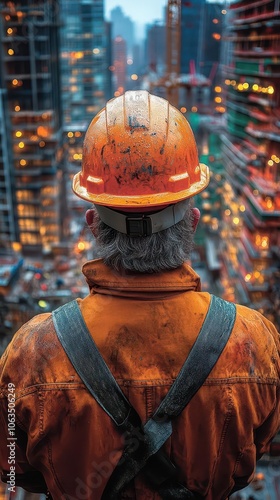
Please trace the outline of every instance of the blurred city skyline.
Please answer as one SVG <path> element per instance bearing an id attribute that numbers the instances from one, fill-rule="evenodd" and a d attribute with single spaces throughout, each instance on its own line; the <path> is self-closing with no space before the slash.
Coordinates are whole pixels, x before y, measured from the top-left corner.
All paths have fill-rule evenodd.
<path id="1" fill-rule="evenodd" d="M 116 7 L 120 7 L 125 15 L 131 18 L 131 19 L 135 24 L 136 31 L 135 34 L 137 39 L 142 39 L 145 35 L 145 26 L 148 24 L 153 24 L 157 20 L 162 21 L 164 18 L 164 9 L 167 3 L 167 0 L 153 0 L 153 3 L 149 0 L 141 0 L 141 8 L 139 8 L 139 4 L 128 0 L 105 0 L 104 4 L 105 8 L 105 16 L 107 20 L 111 20 L 110 16 L 111 14 L 111 10 Z"/>
<path id="2" fill-rule="evenodd" d="M 140 8 L 138 3 L 127 0 L 105 0 L 104 5 L 104 11 L 106 19 L 110 21 L 111 10 L 116 7 L 120 7 L 125 15 L 131 18 L 131 20 L 135 23 L 136 33 L 136 39 L 143 39 L 145 36 L 145 26 L 148 24 L 152 24 L 157 21 L 164 21 L 165 12 L 164 10 L 167 5 L 167 0 L 153 0 L 152 2 L 149 0 L 142 0 Z M 227 3 L 223 0 L 207 0 L 207 3 L 220 3 L 222 4 Z"/>

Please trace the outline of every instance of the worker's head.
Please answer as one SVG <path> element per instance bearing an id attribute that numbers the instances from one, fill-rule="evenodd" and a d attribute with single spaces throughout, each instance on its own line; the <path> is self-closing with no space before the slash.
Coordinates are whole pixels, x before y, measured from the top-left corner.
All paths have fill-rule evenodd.
<path id="1" fill-rule="evenodd" d="M 209 170 L 207 166 L 199 163 L 195 139 L 189 124 L 183 115 L 164 99 L 143 91 L 128 91 L 123 95 L 109 101 L 104 109 L 99 112 L 89 125 L 84 142 L 82 171 L 75 175 L 73 181 L 73 190 L 80 197 L 93 203 L 95 207 L 87 212 L 87 221 L 94 233 L 100 246 L 100 252 L 106 263 L 117 268 L 123 267 L 144 272 L 155 272 L 165 269 L 177 267 L 189 258 L 193 238 L 192 234 L 199 217 L 199 212 L 191 207 L 191 198 L 203 190 L 209 184 Z"/>

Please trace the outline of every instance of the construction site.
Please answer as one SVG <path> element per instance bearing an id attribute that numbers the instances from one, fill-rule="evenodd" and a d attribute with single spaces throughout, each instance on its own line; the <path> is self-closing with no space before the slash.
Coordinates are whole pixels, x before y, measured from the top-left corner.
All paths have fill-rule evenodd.
<path id="1" fill-rule="evenodd" d="M 85 262 L 99 256 L 84 219 L 84 213 L 90 204 L 74 196 L 71 186 L 73 177 L 81 169 L 83 142 L 88 124 L 109 99 L 120 96 L 127 90 L 144 90 L 166 99 L 186 117 L 195 135 L 200 162 L 210 166 L 210 184 L 194 201 L 202 216 L 195 235 L 195 245 L 190 263 L 201 278 L 203 291 L 213 293 L 227 301 L 243 305 L 261 313 L 280 331 L 280 9 L 279 0 L 234 0 L 221 2 L 168 0 L 164 5 L 164 18 L 147 25 L 144 40 L 132 43 L 133 23 L 122 11 L 121 1 L 109 21 L 104 15 L 105 0 L 72 2 L 65 0 L 37 1 L 0 1 L 0 343 L 1 356 L 18 329 L 37 314 L 48 313 L 71 300 L 88 296 L 88 286 L 80 271 Z M 251 486 L 229 496 L 230 500 L 280 500 L 280 439 L 278 434 L 271 443 L 270 451 L 259 461 Z M 0 500 L 42 500 L 46 496 L 27 492 L 20 488 L 11 493 L 5 484 L 0 481 Z"/>

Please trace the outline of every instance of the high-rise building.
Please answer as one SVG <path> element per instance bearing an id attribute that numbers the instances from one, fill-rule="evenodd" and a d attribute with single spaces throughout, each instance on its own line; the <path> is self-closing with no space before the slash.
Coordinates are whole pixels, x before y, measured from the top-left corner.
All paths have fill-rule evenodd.
<path id="1" fill-rule="evenodd" d="M 204 64 L 204 57 L 206 50 L 204 45 L 205 33 L 206 4 L 205 0 L 197 0 L 190 2 L 182 2 L 175 0 L 170 0 L 167 5 L 166 16 L 166 77 L 153 84 L 154 87 L 158 86 L 159 89 L 165 86 L 168 100 L 184 112 L 190 109 L 194 111 L 201 111 L 205 112 L 208 106 L 210 92 L 209 89 L 211 82 L 205 75 L 201 73 L 201 65 Z"/>
<path id="2" fill-rule="evenodd" d="M 106 33 L 105 42 L 105 47 L 106 53 L 104 61 L 105 71 L 104 81 L 105 88 L 104 92 L 106 101 L 112 98 L 113 97 L 112 78 L 112 23 L 110 22 L 106 22 L 105 25 L 105 35 Z"/>
<path id="3" fill-rule="evenodd" d="M 111 74 L 109 69 L 111 63 L 110 32 L 110 27 L 104 20 L 104 0 L 81 0 L 76 2 L 61 0 L 61 16 L 62 20 L 61 33 L 61 66 L 64 119 L 65 124 L 84 130 L 92 118 L 104 105 L 107 99 L 111 98 Z"/>
<path id="4" fill-rule="evenodd" d="M 64 144 L 65 148 L 67 173 L 66 180 L 69 209 L 80 210 L 83 205 L 82 199 L 78 202 L 71 189 L 72 177 L 77 171 L 81 169 L 82 147 L 85 132 L 94 115 L 104 107 L 106 101 L 112 97 L 112 57 L 111 24 L 104 21 L 104 0 L 80 0 L 76 2 L 65 0 L 60 0 L 61 8 L 61 67 Z"/>
<path id="5" fill-rule="evenodd" d="M 196 71 L 199 72 L 198 68 L 201 58 L 201 52 L 203 36 L 203 27 L 202 22 L 204 14 L 205 0 L 194 0 L 190 1 L 183 1 L 181 4 L 181 58 L 180 63 L 181 73 L 187 74 L 192 72 L 192 67 L 196 65 Z"/>
<path id="6" fill-rule="evenodd" d="M 133 55 L 132 59 L 131 69 L 133 73 L 135 73 L 144 72 L 145 68 L 146 62 L 144 55 L 143 45 L 142 43 L 138 43 L 133 46 Z M 128 64 L 130 64 L 131 62 L 130 60 L 128 60 Z"/>
<path id="7" fill-rule="evenodd" d="M 6 92 L 0 88 L 0 249 L 10 248 L 14 242 L 18 239 L 17 219 L 15 209 L 15 195 L 13 187 L 14 184 L 13 171 L 10 167 L 10 163 L 12 156 L 11 138 L 9 128 L 8 129 L 9 123 L 6 101 Z"/>
<path id="8" fill-rule="evenodd" d="M 205 3 L 202 12 L 202 17 L 200 27 L 201 30 L 199 40 L 198 55 L 197 72 L 201 73 L 205 76 L 210 79 L 213 86 L 217 83 L 217 78 L 219 78 L 219 68 L 222 40 L 223 27 L 226 20 L 226 15 L 227 11 L 223 8 L 221 3 Z"/>
<path id="9" fill-rule="evenodd" d="M 16 2 L 6 1 L 2 2 L 0 20 L 0 63 L 2 86 L 7 106 L 1 106 L 1 112 L 4 116 L 5 132 L 1 122 L 1 141 L 3 150 L 7 154 L 3 157 L 4 189 L 7 203 L 14 203 L 10 206 L 12 223 L 9 237 L 17 240 L 25 251 L 49 250 L 61 237 L 64 201 L 60 195 L 62 176 L 61 122 L 62 114 L 60 102 L 59 53 L 58 33 L 59 23 L 58 3 L 54 0 L 46 2 L 39 0 L 35 4 L 20 0 Z M 10 215 L 6 214 L 4 232 L 1 231 L 1 238 L 7 238 L 6 226 Z M 10 134 L 12 154 L 7 157 L 9 145 L 6 133 Z"/>
<path id="10" fill-rule="evenodd" d="M 134 24 L 132 20 L 122 12 L 122 7 L 118 6 L 112 9 L 110 14 L 112 23 L 112 37 L 114 41 L 117 37 L 121 37 L 125 40 L 126 44 L 128 58 L 133 56 L 134 36 Z"/>
<path id="11" fill-rule="evenodd" d="M 146 40 L 146 62 L 148 69 L 155 72 L 159 75 L 163 75 L 166 68 L 166 26 L 162 23 L 157 22 L 152 25 L 147 25 Z"/>
<path id="12" fill-rule="evenodd" d="M 226 37 L 230 45 L 224 67 L 225 87 L 227 106 L 227 135 L 223 135 L 223 154 L 228 180 L 225 186 L 225 216 L 226 222 L 224 238 L 224 257 L 229 277 L 224 284 L 226 289 L 229 283 L 235 290 L 233 299 L 249 304 L 265 313 L 274 320 L 280 322 L 279 313 L 279 294 L 278 298 L 278 313 L 275 312 L 277 281 L 279 277 L 280 217 L 280 63 L 279 1 L 254 2 L 247 0 L 231 1 L 229 20 Z"/>
<path id="13" fill-rule="evenodd" d="M 114 88 L 116 96 L 122 94 L 126 90 L 127 72 L 127 51 L 126 42 L 121 36 L 117 36 L 113 41 L 113 56 L 114 78 Z"/>

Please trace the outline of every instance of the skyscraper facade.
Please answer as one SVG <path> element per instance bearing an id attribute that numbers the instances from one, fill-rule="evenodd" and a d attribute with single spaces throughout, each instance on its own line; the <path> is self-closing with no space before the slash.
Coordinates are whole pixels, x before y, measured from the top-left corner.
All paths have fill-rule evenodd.
<path id="1" fill-rule="evenodd" d="M 192 72 L 192 67 L 195 66 L 198 68 L 200 62 L 203 32 L 202 20 L 204 14 L 205 0 L 193 0 L 191 1 L 182 1 L 181 6 L 181 59 L 180 63 L 181 69 L 181 73 L 187 74 Z"/>
<path id="2" fill-rule="evenodd" d="M 155 72 L 159 75 L 163 75 L 165 71 L 166 67 L 166 26 L 162 23 L 157 22 L 147 27 L 146 40 L 146 62 L 148 69 Z"/>
<path id="3" fill-rule="evenodd" d="M 225 192 L 225 217 L 227 224 L 228 237 L 224 239 L 225 245 L 224 254 L 227 267 L 230 271 L 230 283 L 235 286 L 235 299 L 259 309 L 274 320 L 280 322 L 279 293 L 276 283 L 279 276 L 280 218 L 280 63 L 279 2 L 270 1 L 262 2 L 252 2 L 248 0 L 231 1 L 231 13 L 226 36 L 229 44 L 228 59 L 224 65 L 225 87 L 227 106 L 227 122 L 228 134 L 223 136 L 223 154 L 228 180 Z"/>
<path id="4" fill-rule="evenodd" d="M 113 58 L 114 78 L 113 82 L 115 91 L 114 94 L 116 96 L 122 94 L 126 90 L 127 76 L 127 48 L 125 39 L 118 35 L 113 41 Z"/>
<path id="5" fill-rule="evenodd" d="M 106 100 L 112 97 L 110 80 L 111 76 L 109 68 L 111 64 L 111 52 L 109 39 L 110 33 L 110 27 L 104 22 L 104 0 L 81 0 L 76 2 L 61 0 L 61 17 L 62 21 L 61 32 L 61 66 L 64 118 L 65 124 L 69 124 L 84 130 L 93 116 L 103 107 Z"/>
<path id="6" fill-rule="evenodd" d="M 210 79 L 214 86 L 217 81 L 217 77 L 219 77 L 219 68 L 222 40 L 222 33 L 224 25 L 226 21 L 226 9 L 223 9 L 221 3 L 205 3 L 202 16 L 200 28 L 202 31 L 200 38 L 199 45 L 198 62 L 197 71 Z"/>
<path id="7" fill-rule="evenodd" d="M 14 242 L 18 239 L 18 234 L 17 219 L 15 209 L 15 195 L 13 187 L 14 183 L 13 171 L 10 167 L 10 163 L 12 155 L 11 137 L 9 131 L 9 121 L 6 98 L 6 91 L 0 88 L 0 249 L 10 248 Z"/>
<path id="8" fill-rule="evenodd" d="M 10 239 L 19 241 L 24 251 L 49 250 L 52 244 L 57 242 L 61 236 L 61 203 L 60 190 L 62 174 L 60 169 L 62 162 L 61 137 L 62 112 L 60 102 L 59 53 L 58 31 L 59 25 L 59 14 L 58 3 L 52 0 L 45 2 L 39 0 L 35 6 L 27 1 L 2 2 L 0 21 L 0 60 L 2 91 L 2 98 L 1 112 L 4 117 L 5 132 L 1 124 L 1 138 L 2 148 L 5 153 L 2 161 L 5 185 L 3 190 L 12 210 Z M 6 134 L 10 132 L 11 155 L 7 155 L 10 145 Z M 5 226 L 1 233 L 1 238 L 6 238 Z M 6 226 L 9 217 L 6 213 L 4 218 Z"/>
<path id="9" fill-rule="evenodd" d="M 121 37 L 125 40 L 126 44 L 127 52 L 128 57 L 132 57 L 133 53 L 134 39 L 134 24 L 132 20 L 127 16 L 123 12 L 122 7 L 118 6 L 111 10 L 112 32 L 112 38 Z"/>

